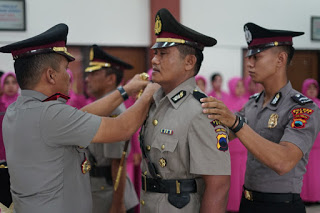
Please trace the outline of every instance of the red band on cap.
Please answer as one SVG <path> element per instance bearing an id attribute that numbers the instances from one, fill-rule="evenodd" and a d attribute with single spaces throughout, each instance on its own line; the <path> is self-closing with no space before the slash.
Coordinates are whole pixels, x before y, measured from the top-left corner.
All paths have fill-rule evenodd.
<path id="1" fill-rule="evenodd" d="M 292 37 L 270 37 L 268 38 L 261 38 L 253 39 L 249 46 L 249 47 L 256 46 L 269 43 L 274 42 L 291 42 L 292 44 Z"/>
<path id="2" fill-rule="evenodd" d="M 170 32 L 166 32 L 164 31 L 162 32 L 156 37 L 161 38 L 169 38 L 182 39 L 187 41 L 191 41 L 194 42 L 194 41 L 190 39 L 176 34 Z"/>
<path id="3" fill-rule="evenodd" d="M 29 47 L 22 49 L 17 50 L 13 50 L 12 53 L 13 57 L 30 51 L 35 50 L 50 48 L 57 47 L 65 47 L 65 41 L 59 41 L 49 44 L 38 46 Z"/>

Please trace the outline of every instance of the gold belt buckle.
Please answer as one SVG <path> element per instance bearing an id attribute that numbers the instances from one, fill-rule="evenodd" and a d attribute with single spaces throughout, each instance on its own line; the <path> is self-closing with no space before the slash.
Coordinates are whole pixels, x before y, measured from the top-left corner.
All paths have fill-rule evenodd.
<path id="1" fill-rule="evenodd" d="M 176 193 L 179 194 L 181 193 L 180 188 L 180 183 L 177 179 L 176 182 Z"/>
<path id="2" fill-rule="evenodd" d="M 144 191 L 147 192 L 147 183 L 146 185 L 147 179 L 146 181 L 147 177 L 147 176 L 143 174 L 142 175 L 144 181 L 143 182 L 145 183 L 142 183 L 144 187 Z"/>
<path id="3" fill-rule="evenodd" d="M 253 201 L 253 199 L 252 192 L 247 190 L 244 190 L 244 194 L 246 199 L 252 201 Z"/>

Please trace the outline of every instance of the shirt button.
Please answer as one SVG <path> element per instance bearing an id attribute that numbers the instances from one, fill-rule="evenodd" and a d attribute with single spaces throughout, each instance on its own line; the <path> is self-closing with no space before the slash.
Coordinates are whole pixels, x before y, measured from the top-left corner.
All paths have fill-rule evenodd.
<path id="1" fill-rule="evenodd" d="M 163 150 L 165 149 L 165 145 L 163 144 L 161 147 L 162 151 Z"/>
<path id="2" fill-rule="evenodd" d="M 103 186 L 101 186 L 100 189 L 103 190 L 106 188 Z"/>
<path id="3" fill-rule="evenodd" d="M 147 151 L 150 151 L 151 150 L 151 146 L 149 145 L 146 146 Z"/>
<path id="4" fill-rule="evenodd" d="M 153 120 L 153 124 L 155 127 L 158 123 L 158 120 L 154 119 L 156 120 Z"/>
<path id="5" fill-rule="evenodd" d="M 146 172 L 145 170 L 144 175 L 147 175 L 147 171 Z"/>
<path id="6" fill-rule="evenodd" d="M 145 205 L 145 201 L 144 200 L 140 200 L 141 205 Z"/>

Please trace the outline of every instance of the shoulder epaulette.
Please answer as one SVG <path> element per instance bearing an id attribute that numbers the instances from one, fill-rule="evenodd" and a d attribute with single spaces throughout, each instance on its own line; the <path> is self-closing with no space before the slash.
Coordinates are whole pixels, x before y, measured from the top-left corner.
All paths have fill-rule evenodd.
<path id="1" fill-rule="evenodd" d="M 304 105 L 308 103 L 312 103 L 314 102 L 310 99 L 299 93 L 297 93 L 297 94 L 291 97 L 295 102 L 301 105 Z"/>
<path id="2" fill-rule="evenodd" d="M 199 92 L 201 91 L 195 90 L 194 89 L 193 94 L 194 98 L 196 99 L 201 103 L 200 99 L 202 98 L 206 98 L 207 96 L 203 93 Z"/>

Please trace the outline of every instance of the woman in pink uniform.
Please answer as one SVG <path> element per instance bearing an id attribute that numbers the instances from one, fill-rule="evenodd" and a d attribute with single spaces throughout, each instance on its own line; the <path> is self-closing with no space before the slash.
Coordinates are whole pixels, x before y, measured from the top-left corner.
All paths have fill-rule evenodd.
<path id="1" fill-rule="evenodd" d="M 229 95 L 226 92 L 222 91 L 222 78 L 220 74 L 218 73 L 216 73 L 212 75 L 211 80 L 212 90 L 209 94 L 208 92 L 208 96 L 211 96 L 216 98 L 224 102 L 227 100 Z"/>
<path id="2" fill-rule="evenodd" d="M 320 133 L 319 133 L 310 151 L 308 163 L 306 167 L 306 174 L 304 175 L 302 188 L 301 195 L 302 200 L 306 202 L 311 202 L 311 203 L 320 201 Z M 320 108 L 320 99 L 317 98 L 319 93 L 319 85 L 317 81 L 313 79 L 307 79 L 303 82 L 302 89 L 302 94 L 313 100 Z"/>
<path id="3" fill-rule="evenodd" d="M 201 76 L 202 75 L 197 75 L 195 78 L 197 86 L 201 89 L 201 91 L 207 94 L 206 87 L 207 83 L 205 77 Z"/>
<path id="4" fill-rule="evenodd" d="M 4 74 L 3 75 L 1 78 L 1 87 L 3 91 L 3 94 L 1 98 L 1 101 L 4 105 L 6 109 L 12 102 L 16 101 L 16 100 L 19 94 L 19 86 L 17 82 L 15 73 L 11 72 L 8 72 Z"/>
<path id="5" fill-rule="evenodd" d="M 231 179 L 227 209 L 228 211 L 233 212 L 238 212 L 239 210 L 244 181 L 245 169 L 246 171 L 247 150 L 237 138 L 229 142 L 229 149 L 231 161 Z M 230 79 L 228 83 L 229 89 L 230 90 L 229 97 L 225 102 L 227 107 L 234 112 L 240 111 L 248 100 L 244 93 L 246 93 L 243 80 L 239 77 L 235 77 Z"/>
<path id="6" fill-rule="evenodd" d="M 88 101 L 84 95 L 85 94 L 78 94 L 74 92 L 72 88 L 70 88 L 69 91 L 69 95 L 68 95 L 70 98 L 67 102 L 68 105 L 75 107 L 78 109 L 80 109 L 89 103 L 88 102 Z M 69 69 L 67 69 L 67 71 L 70 77 L 70 85 L 72 85 L 73 81 L 73 74 L 71 70 Z"/>

